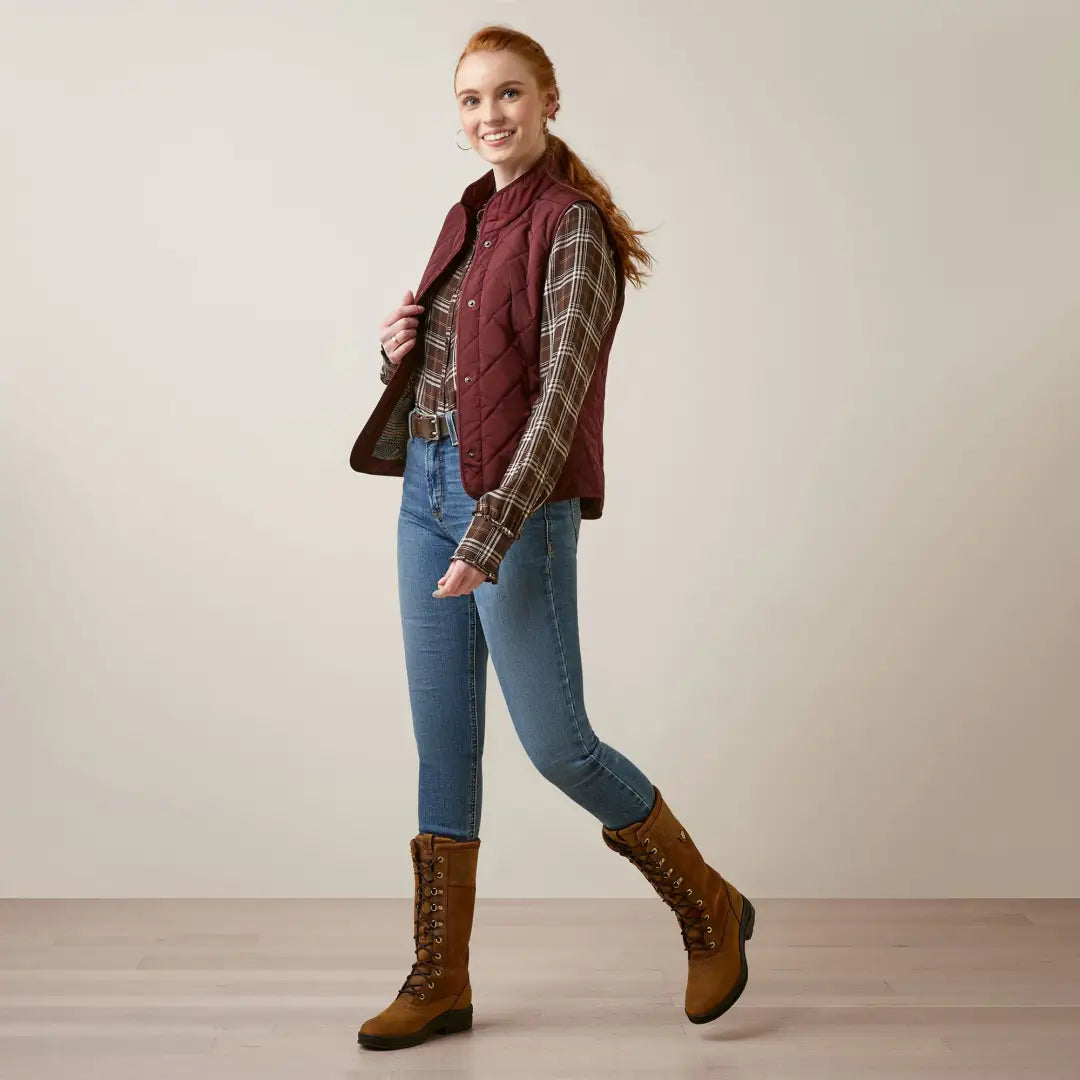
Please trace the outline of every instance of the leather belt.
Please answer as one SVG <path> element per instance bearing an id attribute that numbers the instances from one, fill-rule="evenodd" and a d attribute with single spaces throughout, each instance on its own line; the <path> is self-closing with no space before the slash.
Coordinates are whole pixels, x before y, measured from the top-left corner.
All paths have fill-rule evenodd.
<path id="1" fill-rule="evenodd" d="M 414 410 L 409 415 L 409 426 L 410 434 L 415 437 L 422 437 L 429 441 L 439 439 L 451 434 L 446 412 L 434 415 L 423 414 Z"/>

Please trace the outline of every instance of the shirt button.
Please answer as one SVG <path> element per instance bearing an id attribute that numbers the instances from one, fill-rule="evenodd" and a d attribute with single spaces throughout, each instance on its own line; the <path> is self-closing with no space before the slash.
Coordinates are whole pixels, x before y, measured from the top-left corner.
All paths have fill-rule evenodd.
<path id="1" fill-rule="evenodd" d="M 470 308 L 475 307 L 476 303 L 475 299 L 470 299 L 466 302 Z"/>

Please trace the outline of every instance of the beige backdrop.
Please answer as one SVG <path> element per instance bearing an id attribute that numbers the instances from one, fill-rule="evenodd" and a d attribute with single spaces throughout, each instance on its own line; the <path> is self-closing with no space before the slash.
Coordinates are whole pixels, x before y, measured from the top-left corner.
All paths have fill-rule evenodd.
<path id="1" fill-rule="evenodd" d="M 1076 896 L 1080 669 L 1080 211 L 1080 6 L 1067 2 L 871 3 L 312 3 L 9 3 L 0 3 L 0 287 L 2 718 L 0 893 L 6 896 L 410 896 L 417 777 L 396 596 L 395 529 L 401 481 L 352 473 L 348 450 L 379 394 L 377 325 L 419 276 L 445 212 L 485 163 L 455 148 L 454 62 L 472 30 L 500 19 L 536 35 L 553 56 L 564 97 L 556 129 L 610 184 L 657 258 L 654 280 L 628 296 L 608 375 L 606 514 L 581 529 L 580 594 L 587 704 L 594 728 L 658 784 L 708 856 L 752 897 Z M 481 896 L 641 896 L 641 881 L 600 842 L 600 824 L 536 773 L 516 740 L 493 670 L 489 680 Z"/>

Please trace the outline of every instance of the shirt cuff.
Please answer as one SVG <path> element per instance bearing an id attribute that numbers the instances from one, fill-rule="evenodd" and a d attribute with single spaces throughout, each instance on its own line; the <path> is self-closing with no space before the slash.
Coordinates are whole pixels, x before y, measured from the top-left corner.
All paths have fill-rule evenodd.
<path id="1" fill-rule="evenodd" d="M 392 362 L 388 357 L 383 347 L 379 347 L 382 358 L 382 367 L 380 373 L 380 379 L 385 384 L 389 384 L 394 374 L 397 369 L 397 365 Z"/>
<path id="2" fill-rule="evenodd" d="M 499 567 L 515 538 L 503 525 L 482 514 L 478 513 L 473 516 L 471 524 L 452 557 L 467 562 L 485 573 L 487 581 L 497 585 Z"/>

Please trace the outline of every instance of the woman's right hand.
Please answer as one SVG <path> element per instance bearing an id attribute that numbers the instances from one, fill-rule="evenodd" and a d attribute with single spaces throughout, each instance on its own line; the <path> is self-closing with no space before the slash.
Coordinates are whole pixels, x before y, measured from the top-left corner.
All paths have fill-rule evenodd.
<path id="1" fill-rule="evenodd" d="M 414 303 L 414 293 L 408 289 L 403 296 L 402 303 L 390 313 L 380 326 L 379 333 L 381 344 L 388 358 L 396 365 L 414 347 L 419 321 L 418 316 L 424 310 L 423 306 Z"/>

